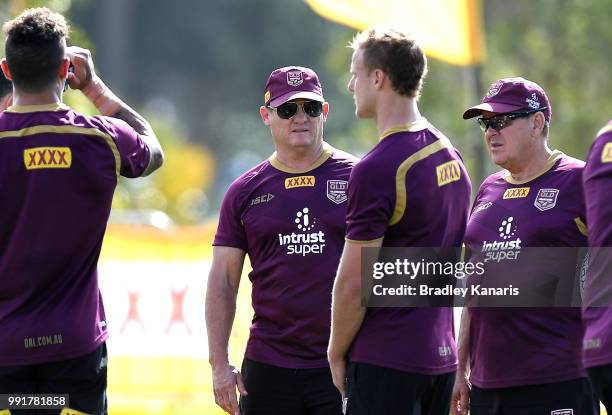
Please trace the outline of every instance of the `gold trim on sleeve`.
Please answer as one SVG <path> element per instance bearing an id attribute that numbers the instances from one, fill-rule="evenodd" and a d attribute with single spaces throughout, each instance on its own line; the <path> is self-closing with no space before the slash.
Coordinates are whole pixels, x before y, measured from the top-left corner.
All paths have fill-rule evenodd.
<path id="1" fill-rule="evenodd" d="M 354 240 L 347 238 L 345 238 L 345 241 L 350 243 L 357 244 L 368 244 L 373 243 L 378 241 L 382 241 L 384 238 L 384 236 L 382 237 L 371 240 L 359 241 L 361 240 Z"/>
<path id="2" fill-rule="evenodd" d="M 400 221 L 406 209 L 407 197 L 406 183 L 405 182 L 408 171 L 414 164 L 443 149 L 452 149 L 453 147 L 449 140 L 445 137 L 441 137 L 440 139 L 430 144 L 418 151 L 414 153 L 401 163 L 396 172 L 396 201 L 394 211 L 389 223 L 390 226 L 394 225 Z"/>
<path id="3" fill-rule="evenodd" d="M 575 223 L 577 227 L 581 234 L 588 237 L 588 230 L 586 225 L 580 217 L 576 217 L 574 220 Z"/>

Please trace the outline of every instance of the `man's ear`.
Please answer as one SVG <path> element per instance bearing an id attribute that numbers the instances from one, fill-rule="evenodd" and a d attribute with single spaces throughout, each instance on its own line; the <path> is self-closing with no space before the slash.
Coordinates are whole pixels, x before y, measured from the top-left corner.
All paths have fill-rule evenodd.
<path id="1" fill-rule="evenodd" d="M 328 116 L 330 107 L 328 102 L 324 102 L 323 105 L 323 121 L 325 122 Z"/>
<path id="2" fill-rule="evenodd" d="M 546 120 L 545 119 L 544 113 L 540 111 L 540 112 L 535 113 L 533 119 L 533 130 L 536 135 L 539 135 L 543 131 Z"/>
<path id="3" fill-rule="evenodd" d="M 260 115 L 263 121 L 266 126 L 270 126 L 270 116 L 268 108 L 264 107 L 266 106 L 261 106 L 260 109 Z"/>
<path id="4" fill-rule="evenodd" d="M 386 76 L 385 72 L 380 69 L 374 69 L 372 73 L 374 81 L 374 84 L 377 89 L 381 89 L 383 86 Z"/>
<path id="5" fill-rule="evenodd" d="M 5 57 L 0 62 L 0 66 L 4 75 L 7 79 L 12 81 L 12 77 Z"/>
<path id="6" fill-rule="evenodd" d="M 70 60 L 68 57 L 64 57 L 60 65 L 59 70 L 59 77 L 63 80 L 65 80 L 67 76 L 70 65 Z"/>

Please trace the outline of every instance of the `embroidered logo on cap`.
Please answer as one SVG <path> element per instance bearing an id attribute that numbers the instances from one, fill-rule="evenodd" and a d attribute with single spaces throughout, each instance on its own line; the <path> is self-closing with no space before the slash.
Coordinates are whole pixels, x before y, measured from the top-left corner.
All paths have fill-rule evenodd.
<path id="1" fill-rule="evenodd" d="M 304 80 L 303 79 L 303 72 L 298 70 L 293 70 L 288 72 L 287 73 L 287 81 L 288 85 L 295 87 L 296 87 L 302 84 Z"/>
<path id="2" fill-rule="evenodd" d="M 503 82 L 500 80 L 501 81 L 497 81 L 491 85 L 486 95 L 486 98 L 490 98 L 498 94 L 502 87 L 503 86 Z"/>
<path id="3" fill-rule="evenodd" d="M 269 100 L 271 95 L 270 91 L 266 91 L 264 97 L 264 103 L 267 103 Z"/>
<path id="4" fill-rule="evenodd" d="M 526 100 L 525 100 L 528 104 L 529 107 L 533 109 L 539 109 L 540 107 L 540 103 L 538 100 L 536 93 L 532 93 L 531 98 L 526 98 Z"/>

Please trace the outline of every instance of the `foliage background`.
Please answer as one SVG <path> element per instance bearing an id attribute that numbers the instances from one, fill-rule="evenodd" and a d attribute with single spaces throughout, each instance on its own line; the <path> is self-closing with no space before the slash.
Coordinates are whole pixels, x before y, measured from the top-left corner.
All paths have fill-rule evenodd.
<path id="1" fill-rule="evenodd" d="M 28 6 L 44 4 L 67 14 L 73 25 L 72 42 L 93 49 L 98 71 L 111 87 L 130 104 L 144 113 L 156 127 L 168 154 L 167 166 L 145 183 L 124 183 L 117 195 L 115 207 L 164 211 L 177 224 L 196 224 L 215 217 L 222 197 L 230 181 L 273 151 L 271 138 L 258 113 L 266 77 L 276 67 L 295 64 L 313 67 L 319 74 L 332 111 L 325 129 L 325 137 L 333 145 L 360 156 L 374 143 L 376 133 L 372 122 L 359 122 L 355 119 L 352 98 L 346 89 L 350 52 L 346 46 L 355 31 L 321 19 L 301 0 L 182 0 L 175 2 L 160 0 L 4 0 L 0 16 L 6 18 Z M 583 159 L 595 133 L 612 115 L 610 71 L 612 56 L 612 5 L 609 0 L 483 0 L 488 61 L 482 67 L 482 85 L 475 85 L 473 70 L 430 60 L 430 72 L 420 104 L 423 114 L 454 141 L 466 160 L 475 185 L 481 181 L 476 156 L 482 149 L 481 134 L 474 124 L 461 119 L 462 110 L 477 102 L 488 85 L 499 77 L 522 76 L 540 83 L 547 91 L 553 107 L 551 146 Z M 487 162 L 483 170 L 489 174 L 495 168 Z"/>

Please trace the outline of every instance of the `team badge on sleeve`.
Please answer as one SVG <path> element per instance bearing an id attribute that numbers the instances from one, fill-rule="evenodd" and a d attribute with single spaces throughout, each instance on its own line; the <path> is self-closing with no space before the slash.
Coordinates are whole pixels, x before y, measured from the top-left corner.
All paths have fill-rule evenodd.
<path id="1" fill-rule="evenodd" d="M 551 209 L 555 207 L 559 191 L 558 189 L 540 189 L 534 201 L 534 205 L 538 210 L 543 211 Z"/>
<path id="2" fill-rule="evenodd" d="M 348 181 L 342 180 L 327 180 L 327 198 L 336 204 L 340 204 L 348 200 L 347 199 Z"/>

